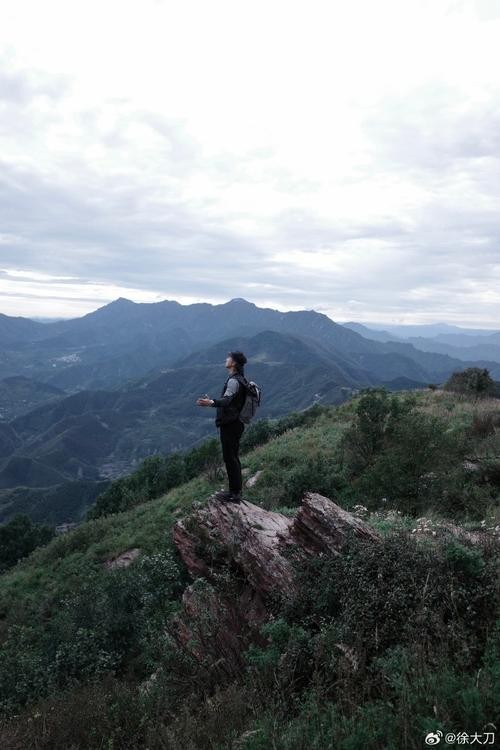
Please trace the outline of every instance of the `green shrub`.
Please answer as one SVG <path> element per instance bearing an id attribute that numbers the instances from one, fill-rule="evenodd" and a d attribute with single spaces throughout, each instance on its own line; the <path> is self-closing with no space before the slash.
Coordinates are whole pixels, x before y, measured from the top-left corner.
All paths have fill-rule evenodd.
<path id="1" fill-rule="evenodd" d="M 342 479 L 336 466 L 331 457 L 324 453 L 316 453 L 305 463 L 299 463 L 292 460 L 290 469 L 285 475 L 283 482 L 283 494 L 289 504 L 299 504 L 305 491 L 317 492 L 326 496 L 335 497 L 338 491 L 343 485 Z"/>
<path id="2" fill-rule="evenodd" d="M 484 413 L 474 413 L 469 432 L 472 437 L 476 437 L 483 439 L 495 434 L 496 428 L 500 427 L 500 411 L 488 411 Z"/>
<path id="3" fill-rule="evenodd" d="M 369 388 L 362 391 L 355 410 L 355 414 L 352 424 L 345 432 L 339 447 L 339 457 L 349 476 L 356 476 L 372 463 L 374 458 L 388 442 L 388 438 L 394 433 L 395 426 L 404 415 L 411 413 L 416 404 L 414 396 L 410 393 L 403 399 L 397 396 L 390 396 L 385 388 Z"/>
<path id="4" fill-rule="evenodd" d="M 349 486 L 344 486 L 342 496 L 350 505 L 361 502 L 369 508 L 379 508 L 382 498 L 406 514 L 417 515 L 434 506 L 439 512 L 467 515 L 469 511 L 480 513 L 472 501 L 468 503 L 466 487 L 474 483 L 464 470 L 462 463 L 468 447 L 468 435 L 465 425 L 450 429 L 449 424 L 441 417 L 418 410 L 413 394 L 403 399 L 391 398 L 382 391 L 372 390 L 360 399 L 353 424 L 345 433 L 339 447 L 339 461 Z"/>
<path id="5" fill-rule="evenodd" d="M 111 570 L 92 568 L 79 576 L 76 590 L 51 604 L 52 616 L 47 622 L 35 625 L 11 625 L 0 650 L 0 710 L 10 711 L 28 701 L 62 688 L 75 681 L 82 682 L 107 672 L 119 674 L 128 667 L 139 674 L 145 674 L 153 661 L 157 632 L 163 630 L 168 615 L 175 610 L 176 604 L 186 582 L 169 550 L 140 558 L 127 568 Z"/>
<path id="6" fill-rule="evenodd" d="M 462 371 L 455 371 L 445 383 L 444 389 L 476 398 L 482 398 L 494 396 L 496 389 L 495 383 L 490 374 L 487 368 L 469 367 Z"/>
<path id="7" fill-rule="evenodd" d="M 35 524 L 26 514 L 18 514 L 8 522 L 0 527 L 0 574 L 14 565 L 20 559 L 30 554 L 36 547 L 45 545 L 53 538 L 55 533 L 54 529 L 46 525 Z"/>
<path id="8" fill-rule="evenodd" d="M 87 521 L 101 516 L 121 512 L 141 503 L 157 497 L 175 487 L 183 483 L 188 479 L 184 455 L 180 453 L 173 453 L 166 457 L 155 455 L 147 457 L 136 471 L 129 476 L 115 480 L 102 494 L 98 496 L 94 505 L 87 513 Z"/>
<path id="9" fill-rule="evenodd" d="M 209 481 L 215 481 L 220 477 L 222 465 L 222 454 L 220 440 L 212 438 L 205 441 L 199 446 L 190 450 L 185 457 L 186 477 L 190 479 L 205 471 Z"/>
<path id="10" fill-rule="evenodd" d="M 456 657 L 461 665 L 474 666 L 484 646 L 484 640 L 495 616 L 495 604 L 498 600 L 494 553 L 470 549 L 454 541 L 424 545 L 408 532 L 394 531 L 377 544 L 357 538 L 351 533 L 347 552 L 340 556 L 326 556 L 312 559 L 299 570 L 299 592 L 285 602 L 282 615 L 288 620 L 318 631 L 327 617 L 333 624 L 336 638 L 359 651 L 359 658 L 366 661 L 397 645 L 412 647 L 421 643 L 428 654 L 444 652 L 452 662 Z"/>

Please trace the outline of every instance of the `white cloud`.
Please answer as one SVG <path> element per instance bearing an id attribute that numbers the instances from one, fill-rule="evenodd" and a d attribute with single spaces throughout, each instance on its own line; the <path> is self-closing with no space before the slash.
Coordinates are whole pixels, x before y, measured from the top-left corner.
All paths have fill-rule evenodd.
<path id="1" fill-rule="evenodd" d="M 0 310 L 12 314 L 47 315 L 52 297 L 55 315 L 89 310 L 116 297 L 220 301 L 243 295 L 260 305 L 323 309 L 334 318 L 363 320 L 423 322 L 442 319 L 485 326 L 498 320 L 498 297 L 491 289 L 500 281 L 499 171 L 500 145 L 500 15 L 498 3 L 487 0 L 423 0 L 415 4 L 391 0 L 241 2 L 237 0 L 134 1 L 3 0 L 0 37 L 0 266 L 49 276 L 33 286 L 33 276 L 1 279 Z M 67 308 L 55 277 L 62 275 L 73 278 Z"/>

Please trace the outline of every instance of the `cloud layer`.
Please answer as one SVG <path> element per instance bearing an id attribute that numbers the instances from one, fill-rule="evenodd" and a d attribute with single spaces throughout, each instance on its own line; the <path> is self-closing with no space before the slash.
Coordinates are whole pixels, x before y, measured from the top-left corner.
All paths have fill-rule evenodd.
<path id="1" fill-rule="evenodd" d="M 316 308 L 339 320 L 421 323 L 439 321 L 476 326 L 496 326 L 500 307 L 500 46 L 500 11 L 494 0 L 436 0 L 409 4 L 394 0 L 339 2 L 239 2 L 220 0 L 85 2 L 5 0 L 0 35 L 0 312 L 23 315 L 80 315 L 122 295 L 134 300 L 225 301 L 235 296 L 280 309 Z"/>

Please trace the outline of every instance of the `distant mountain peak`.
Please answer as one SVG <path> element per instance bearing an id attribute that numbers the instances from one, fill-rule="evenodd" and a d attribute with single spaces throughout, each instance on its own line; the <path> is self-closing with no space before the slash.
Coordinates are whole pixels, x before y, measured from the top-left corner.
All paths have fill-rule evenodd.
<path id="1" fill-rule="evenodd" d="M 87 321 L 95 319 L 106 319 L 111 320 L 117 315 L 119 316 L 127 310 L 131 310 L 131 307 L 140 307 L 133 302 L 133 301 L 123 297 L 120 297 L 92 311 L 81 317 L 72 319 L 76 321 Z"/>
<path id="2" fill-rule="evenodd" d="M 133 304 L 137 304 L 132 301 L 124 297 L 120 297 L 108 304 L 115 305 Z"/>
<path id="3" fill-rule="evenodd" d="M 245 304 L 254 306 L 253 303 L 252 303 L 245 299 L 241 297 L 235 297 L 237 298 L 232 298 L 227 304 L 239 303 L 243 303 Z"/>

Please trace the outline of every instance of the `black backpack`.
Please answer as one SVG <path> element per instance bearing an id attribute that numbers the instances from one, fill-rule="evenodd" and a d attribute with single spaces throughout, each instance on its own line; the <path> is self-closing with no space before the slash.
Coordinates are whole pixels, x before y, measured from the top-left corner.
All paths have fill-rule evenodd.
<path id="1" fill-rule="evenodd" d="M 246 377 L 240 373 L 235 375 L 239 382 L 245 389 L 245 400 L 239 414 L 239 418 L 244 424 L 249 424 L 256 414 L 257 409 L 260 405 L 261 401 L 262 388 L 253 381 L 248 381 Z"/>

